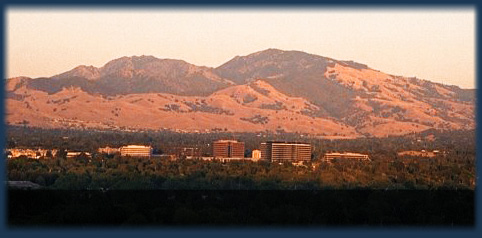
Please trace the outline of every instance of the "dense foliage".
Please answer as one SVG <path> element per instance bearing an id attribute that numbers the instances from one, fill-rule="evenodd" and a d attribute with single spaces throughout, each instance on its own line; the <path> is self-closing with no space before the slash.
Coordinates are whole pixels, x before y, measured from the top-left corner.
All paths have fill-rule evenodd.
<path id="1" fill-rule="evenodd" d="M 173 226 L 177 225 L 286 226 L 352 225 L 391 226 L 397 225 L 474 226 L 475 150 L 475 131 L 461 131 L 445 132 L 429 131 L 404 137 L 372 138 L 349 140 L 328 140 L 296 134 L 237 134 L 223 133 L 201 134 L 185 134 L 170 132 L 111 132 L 54 130 L 14 127 L 8 130 L 7 140 L 9 148 L 31 148 L 60 149 L 56 156 L 34 159 L 23 157 L 7 160 L 7 180 L 35 182 L 46 189 L 36 190 L 21 190 L 9 189 L 8 194 L 8 224 L 12 226 L 79 225 Z M 97 147 L 133 144 L 151 144 L 158 153 L 168 153 L 170 147 L 189 146 L 201 147 L 204 155 L 211 155 L 211 141 L 224 138 L 236 139 L 246 142 L 246 154 L 250 154 L 250 150 L 259 148 L 259 143 L 268 140 L 304 141 L 313 144 L 313 160 L 301 166 L 296 166 L 290 163 L 278 163 L 243 161 L 228 162 L 187 159 L 169 160 L 161 157 L 141 158 L 124 157 L 96 153 Z M 371 161 L 363 162 L 335 161 L 331 163 L 322 162 L 321 156 L 328 151 L 350 151 L 370 154 Z M 429 158 L 397 155 L 398 150 L 441 150 L 437 157 Z M 66 159 L 66 150 L 79 150 L 93 153 L 91 158 L 83 154 L 73 158 Z"/>
<path id="2" fill-rule="evenodd" d="M 368 138 L 332 140 L 304 134 L 286 133 L 231 133 L 227 132 L 209 133 L 178 133 L 170 131 L 148 131 L 134 132 L 112 131 L 76 130 L 56 129 L 47 129 L 18 126 L 8 126 L 7 131 L 7 148 L 22 147 L 32 148 L 36 147 L 49 148 L 63 148 L 69 150 L 95 152 L 97 148 L 106 146 L 117 147 L 129 144 L 148 144 L 152 146 L 160 153 L 167 151 L 171 148 L 182 146 L 193 146 L 200 147 L 206 156 L 211 155 L 212 150 L 210 146 L 214 140 L 223 139 L 236 139 L 244 142 L 248 155 L 254 149 L 259 149 L 260 143 L 270 140 L 308 142 L 314 147 L 313 158 L 317 158 L 327 151 L 352 151 L 364 153 L 393 156 L 397 151 L 408 150 L 443 150 L 461 154 L 465 153 L 471 156 L 475 154 L 475 130 L 465 131 L 451 131 L 445 132 L 434 130 L 428 130 L 424 132 L 405 136 L 397 136 L 381 138 Z M 433 135 L 435 140 L 425 139 Z M 224 131 L 220 127 L 218 131 Z"/>
<path id="3" fill-rule="evenodd" d="M 371 162 L 335 162 L 330 164 L 320 163 L 309 163 L 304 166 L 297 166 L 287 163 L 282 164 L 262 162 L 228 162 L 193 160 L 183 160 L 171 161 L 163 159 L 129 158 L 116 157 L 109 159 L 99 155 L 92 159 L 79 157 L 70 159 L 59 158 L 38 160 L 21 158 L 8 161 L 8 180 L 28 180 L 50 188 L 61 189 L 231 189 L 286 189 L 355 188 L 429 189 L 444 188 L 474 188 L 474 167 L 473 160 L 460 158 L 456 159 L 441 157 L 423 160 L 415 158 L 407 159 L 398 159 L 392 162 L 384 161 L 378 158 Z"/>
<path id="4" fill-rule="evenodd" d="M 475 148 L 473 132 L 458 132 L 442 133 L 435 131 L 405 137 L 373 138 L 350 140 L 324 140 L 287 134 L 282 135 L 230 134 L 180 134 L 169 132 L 121 133 L 107 132 L 46 130 L 37 130 L 27 129 L 30 136 L 22 137 L 18 136 L 24 128 L 15 128 L 9 131 L 8 138 L 9 145 L 50 148 L 60 148 L 61 152 L 54 158 L 42 158 L 38 160 L 22 158 L 8 160 L 7 167 L 8 180 L 28 180 L 48 188 L 61 189 L 222 189 L 236 190 L 253 189 L 281 189 L 294 190 L 335 188 L 340 189 L 364 188 L 381 189 L 408 189 L 475 188 Z M 172 161 L 162 158 L 134 158 L 96 154 L 95 150 L 102 145 L 118 146 L 131 143 L 150 143 L 157 146 L 158 151 L 166 150 L 169 146 L 190 145 L 194 144 L 204 146 L 204 153 L 209 154 L 209 145 L 214 139 L 234 137 L 246 143 L 247 150 L 254 149 L 261 142 L 269 139 L 306 141 L 312 143 L 314 150 L 312 162 L 297 167 L 289 163 L 280 164 L 276 163 L 243 161 L 233 162 L 190 160 L 181 159 Z M 366 162 L 356 162 L 336 161 L 332 163 L 320 162 L 321 155 L 327 151 L 355 151 L 369 154 L 372 161 Z M 397 156 L 396 151 L 425 149 L 430 150 L 436 149 L 445 151 L 433 158 Z M 64 149 L 88 150 L 94 153 L 92 158 L 82 155 L 75 158 L 66 159 Z"/>

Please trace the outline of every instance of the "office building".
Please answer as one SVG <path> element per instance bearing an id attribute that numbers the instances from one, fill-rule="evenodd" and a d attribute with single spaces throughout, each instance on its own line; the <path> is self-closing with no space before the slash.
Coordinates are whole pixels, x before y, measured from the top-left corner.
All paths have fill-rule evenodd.
<path id="1" fill-rule="evenodd" d="M 324 161 L 326 162 L 330 162 L 334 160 L 334 159 L 339 160 L 355 160 L 368 161 L 370 160 L 368 155 L 356 153 L 347 152 L 345 153 L 326 153 L 323 158 Z"/>
<path id="2" fill-rule="evenodd" d="M 220 140 L 213 142 L 213 156 L 219 158 L 244 158 L 244 142 L 239 142 L 235 140 Z"/>
<path id="3" fill-rule="evenodd" d="M 141 157 L 150 157 L 152 154 L 152 148 L 151 146 L 137 145 L 127 145 L 129 146 L 124 146 L 120 148 L 121 157 L 122 156 Z"/>
<path id="4" fill-rule="evenodd" d="M 288 142 L 282 142 L 268 141 L 270 142 L 261 143 L 261 160 L 268 160 L 273 162 L 294 161 L 307 161 L 311 160 L 311 145 L 306 143 Z"/>
<path id="5" fill-rule="evenodd" d="M 81 156 L 82 154 L 89 158 L 91 158 L 91 154 L 89 152 L 75 151 L 68 151 L 66 155 L 67 158 L 73 158 Z"/>

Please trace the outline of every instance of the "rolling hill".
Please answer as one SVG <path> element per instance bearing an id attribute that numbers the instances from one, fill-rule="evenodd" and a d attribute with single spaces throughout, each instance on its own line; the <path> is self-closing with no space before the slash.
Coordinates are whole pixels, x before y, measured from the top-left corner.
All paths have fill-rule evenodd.
<path id="1" fill-rule="evenodd" d="M 370 68 L 366 65 L 350 61 L 342 61 L 297 51 L 286 51 L 275 49 L 270 49 L 244 56 L 238 56 L 216 68 L 196 66 L 181 60 L 161 59 L 150 56 L 124 57 L 110 61 L 102 67 L 79 66 L 67 72 L 47 78 L 35 78 L 19 77 L 6 79 L 6 123 L 52 128 L 86 128 L 128 130 L 153 129 L 166 129 L 187 132 L 206 132 L 221 131 L 244 132 L 294 132 L 333 137 L 351 137 L 400 135 L 434 128 L 446 130 L 475 128 L 475 91 L 414 78 L 391 75 Z"/>

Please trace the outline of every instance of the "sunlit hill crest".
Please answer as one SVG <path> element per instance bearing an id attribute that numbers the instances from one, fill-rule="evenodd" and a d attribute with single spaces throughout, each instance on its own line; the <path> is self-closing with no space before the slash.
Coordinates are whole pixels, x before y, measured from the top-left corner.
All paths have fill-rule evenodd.
<path id="1" fill-rule="evenodd" d="M 89 128 L 122 130 L 129 129 L 168 129 L 189 132 L 210 132 L 219 130 L 237 132 L 294 132 L 333 137 L 353 137 L 399 135 L 431 129 L 475 129 L 474 103 L 474 91 L 414 78 L 391 75 L 352 61 L 342 61 L 298 51 L 286 51 L 275 49 L 269 49 L 244 56 L 238 56 L 216 68 L 197 66 L 181 60 L 159 59 L 152 56 L 140 56 L 124 57 L 110 61 L 102 67 L 78 66 L 70 71 L 47 78 L 12 78 L 7 80 L 7 123 L 43 127 L 66 128 Z"/>

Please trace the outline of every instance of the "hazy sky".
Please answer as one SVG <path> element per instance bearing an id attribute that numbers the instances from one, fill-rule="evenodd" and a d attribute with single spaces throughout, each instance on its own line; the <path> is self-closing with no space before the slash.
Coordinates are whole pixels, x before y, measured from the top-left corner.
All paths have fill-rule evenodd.
<path id="1" fill-rule="evenodd" d="M 181 59 L 196 65 L 216 67 L 238 55 L 245 55 L 270 48 L 286 50 L 297 50 L 341 60 L 353 60 L 386 73 L 410 77 L 416 77 L 446 84 L 458 85 L 463 88 L 475 88 L 475 10 L 471 8 L 417 8 L 396 9 L 378 8 L 275 8 L 210 8 L 97 8 L 57 8 L 8 8 L 6 21 L 7 77 L 22 76 L 35 77 L 50 76 L 67 71 L 79 65 L 90 65 L 101 67 L 110 60 L 124 56 L 143 55 L 152 55 L 159 58 Z"/>

